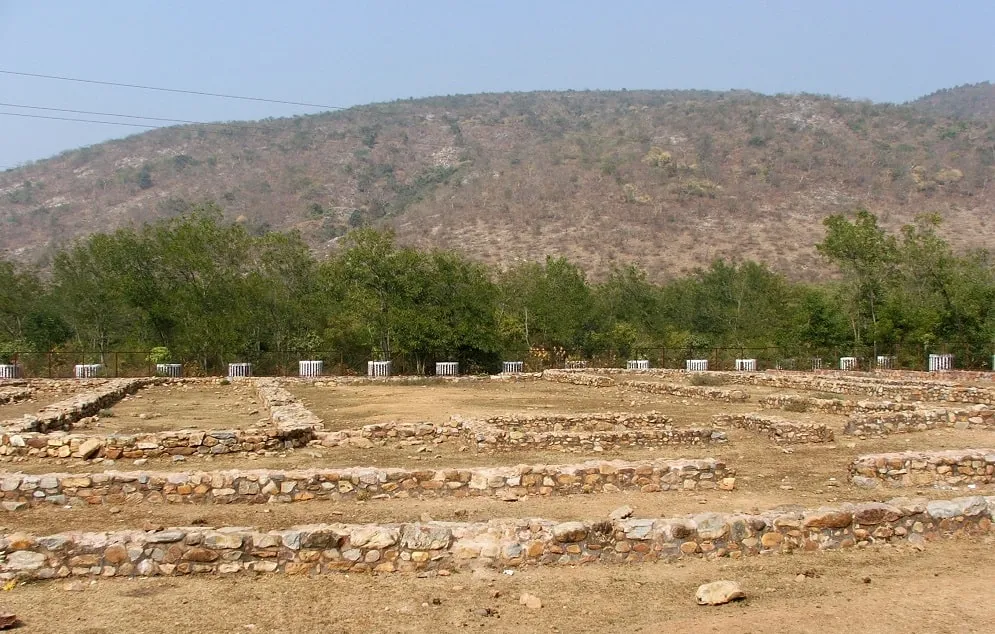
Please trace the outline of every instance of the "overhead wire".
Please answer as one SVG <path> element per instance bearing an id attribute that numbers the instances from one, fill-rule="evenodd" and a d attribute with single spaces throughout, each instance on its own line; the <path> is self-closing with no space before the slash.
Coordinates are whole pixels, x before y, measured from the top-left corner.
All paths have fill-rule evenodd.
<path id="1" fill-rule="evenodd" d="M 51 111 L 78 114 L 102 116 L 157 121 L 184 124 L 201 124 L 204 122 L 189 120 L 166 118 L 151 116 L 144 116 L 93 111 L 62 108 L 29 105 L 0 102 L 0 107 L 8 107 L 25 109 Z"/>
<path id="2" fill-rule="evenodd" d="M 183 94 L 249 101 L 322 108 L 332 110 L 343 110 L 349 108 L 346 107 L 277 99 L 209 92 L 203 91 L 154 86 L 71 77 L 0 69 L 0 74 L 91 84 Z"/>
<path id="3" fill-rule="evenodd" d="M 119 87 L 240 100 L 321 108 L 332 110 L 348 110 L 348 107 L 336 106 L 250 96 L 237 95 L 116 82 L 0 69 L 0 74 Z M 146 116 L 43 106 L 8 103 L 0 103 L 0 107 L 38 110 L 95 116 L 121 118 L 185 125 L 236 127 L 250 129 L 270 129 L 269 127 L 249 122 L 208 122 L 152 116 Z M 152 130 L 165 128 L 165 126 L 117 121 L 0 111 L 0 116 L 8 116 L 103 125 L 112 125 Z M 404 145 L 422 146 L 437 149 L 438 145 L 413 142 Z M 0 169 L 15 169 L 11 165 Z M 597 135 L 583 135 L 590 138 Z"/>
<path id="4" fill-rule="evenodd" d="M 157 129 L 163 126 L 147 125 L 134 123 L 75 118 L 46 115 L 23 113 L 8 112 L 0 111 L 0 116 L 9 116 L 29 118 L 55 120 L 111 125 L 134 127 L 148 129 Z"/>

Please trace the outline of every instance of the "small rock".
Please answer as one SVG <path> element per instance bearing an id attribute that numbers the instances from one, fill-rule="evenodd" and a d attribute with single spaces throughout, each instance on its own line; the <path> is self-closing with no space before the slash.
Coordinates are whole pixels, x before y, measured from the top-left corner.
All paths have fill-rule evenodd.
<path id="1" fill-rule="evenodd" d="M 175 462 L 183 462 L 187 459 L 184 456 L 180 455 L 176 455 L 172 456 L 172 461 Z"/>
<path id="2" fill-rule="evenodd" d="M 87 588 L 87 586 L 83 581 L 74 581 L 68 582 L 63 585 L 63 589 L 67 592 L 84 592 Z"/>
<path id="3" fill-rule="evenodd" d="M 553 536 L 558 542 L 565 543 L 574 543 L 582 541 L 587 535 L 588 531 L 584 523 L 577 521 L 570 521 L 555 525 L 552 529 Z"/>
<path id="4" fill-rule="evenodd" d="M 139 458 L 141 459 L 136 459 L 133 464 L 136 466 L 141 466 L 147 464 L 148 460 L 147 458 Z"/>
<path id="5" fill-rule="evenodd" d="M 433 520 L 432 516 L 429 513 L 425 512 L 427 513 L 422 513 L 420 516 L 420 521 L 423 522 L 432 522 Z"/>
<path id="6" fill-rule="evenodd" d="M 111 514 L 117 514 L 121 513 L 121 509 L 120 508 L 115 506 L 116 507 L 112 507 L 107 511 Z"/>
<path id="7" fill-rule="evenodd" d="M 719 484 L 719 488 L 722 490 L 730 491 L 735 489 L 736 478 L 732 477 L 727 477 L 720 480 Z"/>
<path id="8" fill-rule="evenodd" d="M 625 519 L 630 517 L 634 514 L 634 510 L 631 506 L 625 505 L 613 510 L 609 515 L 609 519 L 615 521 Z"/>
<path id="9" fill-rule="evenodd" d="M 738 583 L 727 579 L 700 585 L 695 594 L 696 600 L 699 605 L 719 605 L 727 603 L 734 600 L 744 599 L 746 596 Z"/>
<path id="10" fill-rule="evenodd" d="M 862 582 L 865 584 L 870 584 L 872 581 L 871 577 L 867 576 L 865 576 L 862 578 Z"/>
<path id="11" fill-rule="evenodd" d="M 542 608 L 542 602 L 540 598 L 532 594 L 528 593 L 522 593 L 520 597 L 520 604 L 525 606 L 530 609 L 538 609 Z"/>
<path id="12" fill-rule="evenodd" d="M 88 459 L 95 457 L 98 452 L 103 446 L 103 442 L 99 440 L 90 438 L 92 439 L 84 441 L 80 446 L 78 452 L 81 458 Z"/>
<path id="13" fill-rule="evenodd" d="M 19 623 L 17 616 L 12 612 L 10 612 L 5 609 L 0 608 L 0 630 L 10 629 L 16 627 Z"/>

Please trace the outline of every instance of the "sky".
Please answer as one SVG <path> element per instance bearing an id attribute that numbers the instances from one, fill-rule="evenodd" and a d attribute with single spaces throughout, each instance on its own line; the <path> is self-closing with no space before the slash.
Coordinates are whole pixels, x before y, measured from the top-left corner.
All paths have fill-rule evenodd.
<path id="1" fill-rule="evenodd" d="M 995 79 L 995 1 L 968 0 L 947 4 L 929 0 L 797 0 L 614 0 L 610 2 L 548 0 L 288 1 L 101 0 L 97 2 L 0 0 L 0 70 L 258 97 L 342 107 L 413 97 L 484 92 L 576 89 L 747 89 L 770 94 L 805 92 L 900 103 L 946 87 Z M 0 72 L 0 112 L 98 119 L 110 118 L 13 107 L 25 105 L 199 121 L 241 120 L 319 112 L 321 108 L 243 101 L 24 77 Z M 137 128 L 0 115 L 0 170 L 141 130 Z"/>

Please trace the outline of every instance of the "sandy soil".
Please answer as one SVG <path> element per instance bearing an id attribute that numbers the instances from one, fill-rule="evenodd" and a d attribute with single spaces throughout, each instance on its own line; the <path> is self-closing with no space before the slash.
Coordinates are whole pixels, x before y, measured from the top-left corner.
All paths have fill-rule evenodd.
<path id="1" fill-rule="evenodd" d="M 561 414 L 620 411 L 633 412 L 663 411 L 673 416 L 677 425 L 707 425 L 709 416 L 720 411 L 754 411 L 757 404 L 733 405 L 683 399 L 669 398 L 621 388 L 594 388 L 548 382 L 519 382 L 493 381 L 434 385 L 348 385 L 329 387 L 288 384 L 287 389 L 296 395 L 313 411 L 324 420 L 327 429 L 334 430 L 387 421 L 410 422 L 444 422 L 454 415 L 481 417 L 515 413 L 534 414 Z"/>
<path id="2" fill-rule="evenodd" d="M 70 397 L 65 394 L 54 394 L 43 392 L 37 392 L 31 398 L 1 405 L 0 406 L 0 421 L 22 418 L 26 414 L 35 414 L 42 408 Z"/>
<path id="3" fill-rule="evenodd" d="M 267 414 L 258 405 L 254 388 L 250 385 L 237 382 L 227 386 L 188 384 L 161 385 L 148 387 L 128 396 L 110 409 L 111 416 L 102 415 L 98 422 L 86 426 L 87 432 L 102 433 L 142 433 L 187 428 L 210 429 L 239 429 L 268 424 Z"/>
<path id="4" fill-rule="evenodd" d="M 263 576 L 112 579 L 81 583 L 82 591 L 67 591 L 63 581 L 23 585 L 3 594 L 3 605 L 23 618 L 26 632 L 87 634 L 136 633 L 285 633 L 289 634 L 452 631 L 525 632 L 762 632 L 766 633 L 881 632 L 983 632 L 995 621 L 995 604 L 990 600 L 995 574 L 995 552 L 989 540 L 928 543 L 923 553 L 897 547 L 746 558 L 742 560 L 693 560 L 672 564 L 521 569 L 510 576 L 486 570 L 443 577 L 340 575 L 316 577 Z M 698 585 L 719 579 L 738 580 L 748 595 L 744 601 L 717 607 L 699 607 L 693 600 Z M 544 607 L 530 610 L 518 602 L 523 591 L 540 597 Z"/>
<path id="5" fill-rule="evenodd" d="M 382 458 L 386 450 L 350 450 L 350 464 L 367 467 L 381 457 L 388 466 L 444 467 L 456 464 L 476 466 L 577 462 L 586 459 L 615 458 L 627 459 L 709 457 L 722 459 L 737 472 L 735 490 L 581 495 L 546 498 L 529 497 L 514 503 L 487 498 L 408 499 L 251 505 L 154 505 L 90 506 L 78 508 L 39 507 L 3 516 L 8 527 L 38 533 L 53 533 L 71 527 L 83 529 L 140 527 L 148 523 L 167 526 L 201 523 L 214 526 L 249 525 L 271 528 L 310 522 L 387 522 L 419 519 L 424 512 L 438 520 L 484 520 L 495 517 L 547 517 L 551 519 L 600 519 L 623 503 L 634 507 L 637 516 L 655 517 L 712 511 L 761 511 L 787 503 L 813 507 L 846 501 L 883 500 L 904 495 L 939 497 L 985 493 L 995 495 L 995 487 L 949 490 L 896 488 L 861 489 L 847 482 L 847 467 L 860 454 L 911 449 L 939 449 L 995 446 L 995 435 L 990 432 L 944 429 L 877 440 L 848 440 L 830 445 L 799 445 L 785 449 L 741 429 L 730 432 L 730 443 L 711 447 L 677 447 L 660 450 L 632 450 L 610 454 L 578 455 L 552 452 L 459 454 L 461 461 L 413 456 L 402 459 Z M 250 460 L 237 457 L 190 461 L 180 464 L 151 460 L 143 469 L 184 470 L 271 467 L 337 467 L 345 464 L 338 451 L 325 452 L 322 458 L 308 457 L 309 450 L 290 453 L 286 458 Z M 131 470 L 139 468 L 122 461 L 113 468 Z M 53 471 L 32 465 L 27 471 L 41 473 Z M 23 465 L 9 465 L 8 472 Z"/>
<path id="6" fill-rule="evenodd" d="M 270 575 L 97 581 L 80 592 L 66 591 L 62 581 L 19 586 L 0 597 L 0 602 L 23 617 L 30 631 L 49 632 L 407 632 L 482 629 L 496 632 L 671 631 L 802 632 L 983 631 L 995 620 L 995 605 L 989 600 L 995 576 L 995 551 L 988 540 L 930 543 L 922 553 L 903 547 L 649 565 L 530 569 L 508 576 L 488 570 L 442 577 L 340 575 L 311 579 Z M 836 443 L 784 447 L 744 430 L 728 430 L 730 443 L 710 446 L 633 449 L 595 454 L 555 452 L 480 452 L 455 442 L 427 448 L 302 449 L 268 457 L 224 456 L 211 459 L 151 460 L 142 468 L 170 470 L 367 466 L 445 467 L 578 462 L 587 459 L 717 457 L 737 471 L 736 490 L 582 495 L 503 502 L 489 498 L 388 500 L 247 505 L 182 505 L 96 506 L 74 509 L 47 507 L 0 515 L 4 529 L 43 533 L 184 525 L 281 527 L 312 522 L 395 522 L 422 519 L 483 521 L 497 517 L 602 518 L 623 503 L 634 507 L 636 517 L 659 517 L 711 511 L 759 511 L 790 503 L 812 508 L 844 501 L 883 500 L 900 495 L 943 497 L 978 493 L 993 494 L 993 490 L 859 489 L 847 484 L 847 466 L 857 454 L 914 449 L 995 447 L 995 434 L 987 431 L 946 429 L 865 440 L 839 435 L 845 417 L 770 411 L 787 419 L 826 423 L 838 431 Z M 422 387 L 369 385 L 322 388 L 291 386 L 335 428 L 385 420 L 446 420 L 451 414 L 486 415 L 512 412 L 657 411 L 673 416 L 677 425 L 702 425 L 720 411 L 755 411 L 759 390 L 749 388 L 754 404 L 736 405 L 652 395 L 616 388 L 600 389 L 544 383 L 494 383 Z M 231 426 L 255 407 L 248 395 L 229 388 L 197 386 L 185 389 L 151 388 L 115 407 L 114 424 L 196 426 Z M 696 607 L 692 596 L 698 584 L 721 578 L 740 580 L 749 594 L 747 601 L 717 608 Z M 110 466 L 76 461 L 32 460 L 2 465 L 6 471 L 45 472 L 139 468 L 124 460 Z M 523 590 L 540 596 L 545 607 L 531 611 L 517 602 Z M 173 412 L 150 421 L 136 418 L 142 412 Z"/>

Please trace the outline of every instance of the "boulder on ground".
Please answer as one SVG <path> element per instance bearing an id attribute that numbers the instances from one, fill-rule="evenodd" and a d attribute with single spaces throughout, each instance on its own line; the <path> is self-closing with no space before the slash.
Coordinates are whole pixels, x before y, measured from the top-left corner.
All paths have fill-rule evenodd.
<path id="1" fill-rule="evenodd" d="M 738 583 L 727 579 L 700 585 L 696 592 L 696 600 L 699 605 L 720 605 L 735 600 L 743 599 L 747 596 Z"/>

